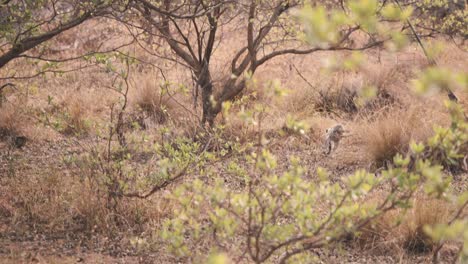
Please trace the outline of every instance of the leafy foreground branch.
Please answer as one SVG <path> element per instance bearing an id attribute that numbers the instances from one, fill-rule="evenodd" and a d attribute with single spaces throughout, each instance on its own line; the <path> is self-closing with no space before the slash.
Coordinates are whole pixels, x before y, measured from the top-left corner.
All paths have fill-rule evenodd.
<path id="1" fill-rule="evenodd" d="M 175 218 L 166 222 L 161 236 L 169 243 L 174 253 L 187 258 L 196 259 L 208 254 L 210 250 L 226 252 L 240 260 L 247 258 L 256 263 L 263 263 L 271 261 L 282 263 L 310 263 L 314 258 L 312 250 L 324 247 L 343 240 L 351 234 L 355 234 L 380 216 L 391 210 L 410 208 L 412 199 L 423 188 L 427 196 L 453 201 L 460 208 L 447 225 L 427 229 L 440 248 L 447 239 L 457 239 L 464 238 L 464 247 L 460 254 L 460 258 L 467 259 L 467 238 L 466 233 L 468 222 L 462 219 L 468 198 L 467 192 L 458 196 L 449 193 L 450 177 L 443 174 L 443 160 L 452 160 L 454 164 L 465 158 L 463 152 L 468 146 L 468 125 L 464 118 L 460 118 L 459 108 L 450 103 L 453 125 L 449 128 L 436 128 L 434 137 L 430 139 L 427 146 L 415 143 L 411 144 L 412 153 L 405 158 L 401 156 L 395 156 L 393 167 L 385 171 L 379 176 L 360 170 L 345 179 L 342 185 L 331 182 L 323 168 L 317 171 L 317 180 L 306 179 L 305 171 L 298 159 L 291 158 L 290 170 L 281 175 L 276 174 L 276 158 L 263 146 L 249 156 L 247 169 L 238 164 L 231 163 L 228 169 L 230 173 L 234 173 L 245 180 L 245 188 L 238 191 L 228 188 L 221 179 L 213 186 L 206 186 L 200 179 L 176 189 L 172 198 L 180 205 Z M 372 199 L 376 192 L 382 192 L 383 188 L 385 194 L 382 199 Z M 207 245 L 201 246 L 199 241 L 212 241 Z"/>

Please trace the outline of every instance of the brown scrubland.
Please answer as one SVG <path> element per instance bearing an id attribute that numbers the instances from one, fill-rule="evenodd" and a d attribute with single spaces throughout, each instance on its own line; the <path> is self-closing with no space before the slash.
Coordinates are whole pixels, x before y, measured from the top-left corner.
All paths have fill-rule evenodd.
<path id="1" fill-rule="evenodd" d="M 110 77 L 105 67 L 89 65 L 78 61 L 63 62 L 60 67 L 71 72 L 45 74 L 37 77 L 15 80 L 15 87 L 3 90 L 4 100 L 0 109 L 0 263 L 182 263 L 189 260 L 173 255 L 158 234 L 165 221 L 174 216 L 179 206 L 170 196 L 179 186 L 200 178 L 207 186 L 220 179 L 233 191 L 245 188 L 244 182 L 228 170 L 230 162 L 242 163 L 242 153 L 231 151 L 226 142 L 233 142 L 243 148 L 255 148 L 261 134 L 265 135 L 270 144 L 269 150 L 276 156 L 278 165 L 275 170 L 280 174 L 289 169 L 291 156 L 298 157 L 308 179 L 314 180 L 316 168 L 326 168 L 331 180 L 339 184 L 356 170 L 363 169 L 376 174 L 389 166 L 395 155 L 408 153 L 410 142 L 424 142 L 434 134 L 433 126 L 450 127 L 450 114 L 443 104 L 447 94 L 439 93 L 424 97 L 415 95 L 411 90 L 412 80 L 429 64 L 420 47 L 415 43 L 396 53 L 378 47 L 364 51 L 366 62 L 355 70 L 329 70 L 323 65 L 332 60 L 343 60 L 353 55 L 351 51 L 316 52 L 309 55 L 287 55 L 270 60 L 259 69 L 227 113 L 219 114 L 214 122 L 224 127 L 216 136 L 209 137 L 200 126 L 202 106 L 192 96 L 192 76 L 183 65 L 153 56 L 149 58 L 137 43 L 121 49 L 142 62 L 131 66 L 124 82 Z M 382 215 L 355 234 L 314 252 L 322 263 L 430 263 L 435 242 L 423 232 L 423 226 L 447 222 L 456 210 L 447 203 L 427 196 L 422 191 L 412 198 L 413 208 L 393 210 Z M 162 161 L 157 159 L 155 142 L 170 152 L 181 138 L 195 142 L 206 142 L 204 152 L 225 153 L 221 158 L 207 162 L 196 170 L 188 170 L 177 179 L 152 192 L 152 182 L 139 180 L 160 171 Z M 123 26 L 103 18 L 89 21 L 54 38 L 48 45 L 56 48 L 55 54 L 64 57 L 81 54 L 100 41 L 115 46 L 131 38 Z M 217 90 L 231 67 L 226 62 L 239 47 L 243 32 L 233 31 L 222 27 L 223 43 L 212 57 L 212 77 Z M 462 72 L 468 70 L 468 54 L 451 40 L 440 37 L 426 41 L 430 45 L 443 44 L 443 48 L 435 58 L 440 66 Z M 106 151 L 122 139 L 117 133 L 109 139 L 109 126 L 115 123 L 121 125 L 131 156 L 122 168 L 106 159 Z M 326 129 L 340 123 L 349 131 L 331 155 L 323 155 L 323 142 Z M 467 168 L 456 171 L 445 171 L 453 177 L 451 189 L 460 193 L 468 190 Z M 2 74 L 21 69 L 21 76 L 34 75 L 35 67 L 25 60 L 16 60 L 1 69 Z M 262 116 L 261 126 L 246 122 L 239 113 L 255 109 L 259 105 L 269 106 Z M 458 253 L 460 242 L 448 242 L 439 253 L 442 263 L 451 263 Z M 97 177 L 104 174 L 115 175 L 115 181 L 126 182 L 124 197 L 105 192 L 113 183 Z M 358 94 L 369 84 L 376 88 L 376 96 L 360 103 Z M 455 91 L 464 112 L 468 112 L 468 91 L 461 89 Z M 288 127 L 289 120 L 300 120 L 304 127 L 303 134 L 292 133 Z M 122 97 L 127 90 L 124 121 L 118 123 Z M 385 190 L 373 190 L 372 199 L 383 199 Z M 239 256 L 236 248 L 226 247 L 227 255 Z M 115 151 L 109 159 L 114 160 L 127 153 Z M 208 248 L 211 242 L 206 239 L 198 242 L 199 246 Z M 279 98 L 274 94 L 278 86 L 286 94 Z M 15 143 L 19 136 L 25 138 L 25 145 Z M 238 263 L 251 263 L 246 257 Z M 115 87 L 123 84 L 125 88 L 116 91 Z M 196 263 L 204 263 L 199 259 L 191 259 Z"/>

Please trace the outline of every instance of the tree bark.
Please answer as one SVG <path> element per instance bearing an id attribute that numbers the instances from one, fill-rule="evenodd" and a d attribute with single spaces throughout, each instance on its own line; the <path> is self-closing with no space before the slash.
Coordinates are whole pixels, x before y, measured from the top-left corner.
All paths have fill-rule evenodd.
<path id="1" fill-rule="evenodd" d="M 66 23 L 59 26 L 52 30 L 37 36 L 33 36 L 22 40 L 17 43 L 13 44 L 12 48 L 2 55 L 0 55 L 0 69 L 12 60 L 18 57 L 23 53 L 49 40 L 63 32 L 77 26 L 81 24 L 85 21 L 93 16 L 91 13 L 87 12 L 81 16 L 71 20 Z"/>
<path id="2" fill-rule="evenodd" d="M 214 110 L 215 110 L 213 104 L 215 104 L 212 99 L 213 99 L 213 84 L 210 73 L 208 70 L 199 75 L 198 84 L 201 89 L 202 95 L 203 116 L 202 117 L 202 125 L 208 123 L 211 128 L 214 124 L 214 120 L 217 114 Z"/>
<path id="3" fill-rule="evenodd" d="M 217 116 L 222 110 L 222 104 L 227 101 L 232 101 L 244 90 L 245 86 L 245 81 L 243 80 L 239 81 L 238 79 L 231 79 L 224 83 L 222 87 L 222 93 L 218 96 L 214 98 L 213 89 L 213 84 L 210 78 L 210 82 L 204 87 L 206 88 L 202 90 L 203 110 L 203 115 L 202 122 L 204 126 L 207 122 L 211 128 L 214 124 L 214 121 Z"/>

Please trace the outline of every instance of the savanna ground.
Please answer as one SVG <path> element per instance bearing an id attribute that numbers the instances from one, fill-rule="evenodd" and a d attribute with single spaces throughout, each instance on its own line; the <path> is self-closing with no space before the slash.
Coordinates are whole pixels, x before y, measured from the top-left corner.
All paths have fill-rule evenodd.
<path id="1" fill-rule="evenodd" d="M 222 147 L 225 142 L 234 142 L 248 149 L 257 142 L 259 132 L 265 133 L 271 144 L 270 150 L 278 159 L 278 172 L 286 171 L 291 156 L 299 157 L 306 170 L 306 177 L 313 178 L 318 167 L 327 168 L 334 182 L 340 182 L 358 168 L 376 172 L 396 153 L 405 153 L 411 140 L 423 141 L 433 134 L 433 125 L 450 126 L 450 117 L 444 105 L 446 94 L 436 94 L 426 97 L 415 96 L 411 90 L 411 81 L 428 63 L 419 46 L 413 45 L 395 54 L 378 48 L 365 51 L 367 63 L 356 70 L 325 71 L 324 62 L 350 57 L 350 52 L 322 52 L 309 55 L 287 56 L 270 61 L 255 76 L 244 93 L 242 102 L 233 107 L 229 116 L 219 116 L 217 122 L 225 125 L 225 130 L 206 148 L 208 152 L 226 151 L 216 162 L 203 164 L 204 174 L 194 170 L 146 198 L 123 198 L 110 209 L 107 198 L 96 185 L 93 166 L 80 158 L 106 145 L 106 124 L 110 123 L 111 107 L 121 96 L 110 88 L 113 84 L 105 69 L 98 67 L 80 68 L 80 62 L 71 62 L 64 65 L 75 70 L 64 74 L 54 74 L 18 81 L 14 90 L 7 90 L 0 114 L 0 250 L 0 263 L 181 263 L 179 259 L 170 254 L 157 234 L 163 222 L 172 216 L 175 204 L 167 197 L 177 185 L 199 178 L 207 184 L 220 177 L 233 190 L 243 188 L 242 181 L 229 172 L 230 161 L 242 161 L 242 154 Z M 127 118 L 138 125 L 126 128 L 127 140 L 138 142 L 138 148 L 132 150 L 131 167 L 142 175 L 158 169 L 151 144 L 157 142 L 170 142 L 182 136 L 196 140 L 201 107 L 194 108 L 190 93 L 178 85 L 192 86 L 191 77 L 183 67 L 154 58 L 146 58 L 138 46 L 128 47 L 130 54 L 147 60 L 130 69 Z M 393 227 L 391 223 L 397 216 L 387 213 L 368 234 L 316 251 L 323 263 L 429 263 L 432 257 L 430 246 L 421 230 L 423 225 L 446 221 L 453 211 L 441 202 L 415 196 L 414 207 L 406 215 L 401 225 Z M 104 37 L 114 42 L 125 41 L 124 30 L 104 31 L 108 23 L 103 20 L 67 32 L 52 41 L 50 47 L 57 47 L 56 53 L 70 55 Z M 468 69 L 468 54 L 449 40 L 437 39 L 430 43 L 443 42 L 444 49 L 436 56 L 438 64 L 459 72 Z M 326 129 L 340 122 L 350 133 L 341 141 L 337 150 L 328 156 L 323 154 L 323 138 Z M 246 124 L 236 114 L 259 104 L 269 105 L 260 127 Z M 222 64 L 224 55 L 232 53 L 230 45 L 221 45 L 215 55 L 213 64 L 221 77 L 227 66 Z M 468 186 L 467 170 L 454 172 L 451 188 L 459 192 L 466 191 Z M 377 96 L 364 104 L 356 104 L 356 94 L 367 85 L 377 86 Z M 441 252 L 441 262 L 450 263 L 454 259 L 460 245 L 448 242 Z M 301 120 L 307 129 L 304 136 L 291 133 L 285 128 L 290 119 Z M 161 91 L 163 77 L 152 65 L 173 69 L 166 78 L 172 82 L 169 94 Z M 15 61 L 5 69 L 22 69 L 23 73 L 28 73 L 30 65 L 23 61 Z M 468 113 L 468 94 L 462 90 L 456 92 L 464 111 Z M 237 46 L 238 32 L 225 32 L 223 41 Z M 272 94 L 276 86 L 284 87 L 288 94 L 278 99 Z M 27 137 L 25 145 L 17 148 L 11 138 L 19 136 Z"/>

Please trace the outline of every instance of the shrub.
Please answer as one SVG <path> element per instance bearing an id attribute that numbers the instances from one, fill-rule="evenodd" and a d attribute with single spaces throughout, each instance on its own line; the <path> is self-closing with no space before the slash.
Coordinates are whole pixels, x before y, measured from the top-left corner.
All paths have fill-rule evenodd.
<path id="1" fill-rule="evenodd" d="M 275 259 L 284 264 L 289 260 L 310 262 L 309 249 L 320 248 L 338 242 L 368 226 L 374 220 L 398 208 L 410 208 L 412 199 L 422 186 L 427 195 L 438 198 L 445 195 L 451 179 L 444 177 L 441 167 L 433 164 L 423 156 L 424 145 L 411 144 L 411 149 L 417 165 L 412 167 L 410 156 L 396 155 L 393 160 L 393 167 L 383 171 L 380 176 L 360 170 L 347 177 L 341 185 L 333 183 L 322 168 L 317 171 L 318 182 L 306 180 L 304 176 L 305 171 L 298 159 L 292 158 L 288 170 L 281 175 L 277 174 L 277 159 L 260 143 L 257 150 L 247 157 L 247 164 L 229 164 L 240 180 L 244 179 L 246 187 L 240 190 L 230 190 L 221 179 L 212 186 L 208 186 L 199 179 L 179 187 L 173 194 L 173 199 L 178 205 L 174 219 L 167 221 L 161 237 L 167 241 L 175 254 L 190 257 L 196 257 L 207 253 L 207 248 L 235 248 L 234 256 L 248 254 L 250 260 L 256 263 L 263 263 Z M 401 245 L 409 251 L 427 250 L 434 242 L 423 231 L 423 226 L 445 220 L 445 215 L 432 214 L 432 208 L 418 205 L 408 219 Z M 434 144 L 449 151 L 457 152 L 456 144 L 444 144 L 439 140 Z M 452 128 L 454 135 L 453 142 L 463 142 L 465 135 Z M 371 200 L 375 190 L 385 190 L 383 199 L 376 201 Z M 202 240 L 207 241 L 209 236 L 211 243 L 202 247 L 195 242 Z M 462 120 L 458 120 L 462 127 L 466 125 Z M 440 136 L 440 130 L 435 132 Z"/>
<path id="2" fill-rule="evenodd" d="M 84 99 L 82 94 L 76 93 L 67 94 L 60 102 L 55 102 L 54 98 L 49 97 L 47 106 L 41 113 L 42 122 L 59 132 L 68 135 L 81 135 L 88 134 L 92 128 L 90 118 L 89 108 L 92 106 L 90 101 Z"/>
<path id="3" fill-rule="evenodd" d="M 399 153 L 404 154 L 407 152 L 409 143 L 411 138 L 411 132 L 408 128 L 408 124 L 397 116 L 390 116 L 378 120 L 372 124 L 368 129 L 368 133 L 365 135 L 367 140 L 366 145 L 368 152 L 371 156 L 376 168 L 386 167 L 388 163 L 392 161 L 394 156 Z"/>
<path id="4" fill-rule="evenodd" d="M 144 225 L 152 221 L 159 221 L 172 211 L 170 202 L 163 199 L 158 199 L 150 203 L 143 203 L 137 200 L 124 200 L 118 207 L 116 212 L 107 207 L 105 194 L 94 188 L 92 183 L 86 179 L 79 181 L 63 174 L 58 171 L 43 171 L 43 173 L 26 177 L 9 178 L 0 189 L 5 195 L 0 198 L 0 216 L 5 217 L 3 220 L 11 221 L 10 227 L 14 227 L 17 232 L 29 232 L 32 228 L 37 232 L 59 232 L 67 230 L 76 230 L 87 233 L 95 233 L 112 236 L 120 232 L 128 232 L 142 230 Z"/>
<path id="5" fill-rule="evenodd" d="M 301 113 L 309 116 L 315 112 L 322 112 L 340 116 L 344 114 L 351 116 L 363 111 L 366 113 L 392 105 L 397 101 L 388 88 L 396 81 L 394 77 L 398 70 L 396 67 L 388 69 L 381 67 L 380 68 L 367 71 L 364 75 L 357 76 L 353 73 L 338 73 L 321 81 L 317 84 L 313 84 L 307 80 L 308 86 L 295 89 L 292 93 L 286 100 L 285 106 L 289 112 L 297 113 Z M 375 94 L 370 98 L 366 98 L 365 92 L 371 89 Z"/>
<path id="6" fill-rule="evenodd" d="M 157 87 L 151 79 L 147 78 L 137 89 L 134 98 L 134 104 L 150 118 L 160 124 L 167 122 L 170 118 L 175 106 L 171 101 L 166 92 L 159 87 Z"/>
<path id="7" fill-rule="evenodd" d="M 363 85 L 360 90 L 361 96 L 356 100 L 360 111 L 368 114 L 372 114 L 376 111 L 388 109 L 398 103 L 396 95 L 391 92 L 390 87 L 400 84 L 404 74 L 405 68 L 400 66 L 374 65 L 367 66 L 372 69 L 365 70 Z M 364 94 L 366 89 L 372 89 L 375 94 L 368 99 Z"/>
<path id="8" fill-rule="evenodd" d="M 82 100 L 76 100 L 71 101 L 67 101 L 65 107 L 63 115 L 64 126 L 61 132 L 68 134 L 76 134 L 74 135 L 87 134 L 90 130 L 91 126 L 88 118 L 87 111 L 88 105 Z"/>
<path id="9" fill-rule="evenodd" d="M 362 229 L 358 234 L 355 240 L 363 249 L 385 254 L 392 253 L 397 256 L 404 252 L 415 254 L 430 252 L 438 242 L 434 240 L 424 231 L 424 227 L 446 223 L 453 210 L 453 205 L 447 202 L 428 197 L 428 196 L 422 193 L 416 196 L 411 208 L 407 210 L 397 210 L 386 213 L 377 218 Z"/>
<path id="10" fill-rule="evenodd" d="M 447 222 L 449 218 L 451 204 L 439 200 L 423 199 L 417 199 L 413 205 L 413 207 L 407 215 L 403 223 L 402 230 L 403 244 L 402 245 L 404 249 L 410 252 L 419 253 L 430 252 L 437 243 L 423 230 L 427 226 L 431 226 Z"/>
<path id="11" fill-rule="evenodd" d="M 21 134 L 21 124 L 22 124 L 20 115 L 17 109 L 11 105 L 8 104 L 0 108 L 0 139 L 4 139 Z"/>
<path id="12" fill-rule="evenodd" d="M 425 121 L 421 114 L 414 109 L 407 111 L 392 108 L 388 113 L 377 114 L 371 118 L 377 119 L 361 126 L 359 133 L 363 136 L 364 146 L 372 161 L 375 169 L 388 166 L 392 161 L 396 154 L 400 154 L 405 155 L 408 151 L 410 142 L 415 141 L 419 142 L 424 141 L 430 136 L 430 121 Z"/>

